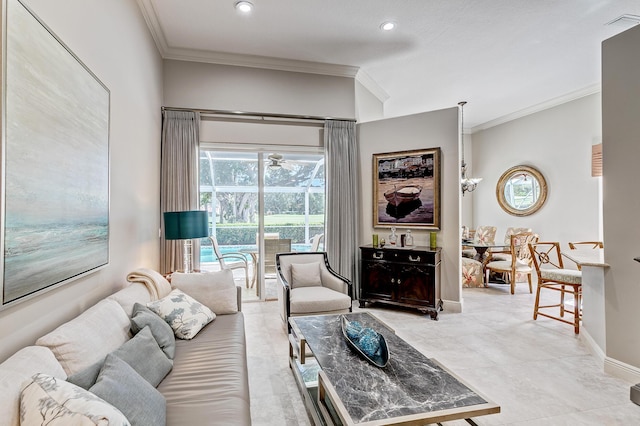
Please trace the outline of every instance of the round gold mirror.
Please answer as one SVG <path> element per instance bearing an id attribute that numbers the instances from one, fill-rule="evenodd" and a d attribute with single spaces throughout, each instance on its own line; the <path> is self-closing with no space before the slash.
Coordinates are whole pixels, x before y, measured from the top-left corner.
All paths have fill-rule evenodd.
<path id="1" fill-rule="evenodd" d="M 508 169 L 499 179 L 496 189 L 496 195 L 499 203 L 503 210 L 510 214 L 517 216 L 524 216 L 533 214 L 541 208 L 545 202 L 547 197 L 547 185 L 543 175 L 536 168 L 529 166 L 520 165 Z"/>

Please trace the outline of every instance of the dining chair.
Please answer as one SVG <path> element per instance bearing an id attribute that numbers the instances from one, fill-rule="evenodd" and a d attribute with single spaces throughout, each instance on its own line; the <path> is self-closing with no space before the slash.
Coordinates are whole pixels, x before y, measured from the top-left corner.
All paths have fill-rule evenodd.
<path id="1" fill-rule="evenodd" d="M 490 245 L 495 244 L 495 236 L 497 227 L 493 226 L 478 226 L 475 231 L 473 239 L 473 243 L 479 244 L 478 243 Z M 476 250 L 472 248 L 462 249 L 462 257 L 473 258 L 476 256 Z"/>
<path id="2" fill-rule="evenodd" d="M 245 278 L 246 288 L 250 288 L 249 272 L 248 261 L 244 254 L 239 252 L 221 253 L 217 240 L 215 236 L 208 236 L 212 244 L 213 250 L 219 262 L 221 269 L 245 269 Z"/>
<path id="3" fill-rule="evenodd" d="M 270 238 L 264 240 L 264 265 L 265 275 L 268 274 L 272 275 L 276 274 L 276 255 L 279 253 L 286 253 L 291 252 L 291 239 L 276 239 Z"/>
<path id="4" fill-rule="evenodd" d="M 570 250 L 574 250 L 578 248 L 577 246 L 585 246 L 589 247 L 593 249 L 600 249 L 604 248 L 603 242 L 601 241 L 585 241 L 581 242 L 570 242 L 568 243 Z"/>
<path id="5" fill-rule="evenodd" d="M 603 249 L 604 247 L 603 242 L 601 241 L 583 241 L 581 242 L 568 242 L 569 248 L 572 250 L 576 250 L 580 247 L 590 248 L 595 250 L 596 249 Z M 578 270 L 581 270 L 581 266 L 582 265 L 578 264 L 577 265 Z"/>
<path id="6" fill-rule="evenodd" d="M 509 279 L 511 295 L 515 293 L 515 286 L 519 276 L 525 275 L 528 283 L 530 293 L 532 293 L 532 257 L 528 244 L 537 242 L 539 236 L 531 232 L 521 232 L 510 236 L 510 245 L 509 260 L 491 260 L 485 266 L 485 282 L 489 284 L 489 276 L 491 272 L 503 274 Z"/>
<path id="7" fill-rule="evenodd" d="M 581 271 L 565 268 L 562 259 L 559 242 L 538 242 L 529 243 L 529 247 L 538 279 L 538 283 L 534 308 L 533 320 L 537 320 L 538 315 L 543 316 L 573 325 L 575 334 L 579 334 L 581 315 L 582 283 L 582 275 Z M 540 305 L 540 294 L 542 290 L 552 290 L 560 293 L 560 300 L 559 304 Z M 573 295 L 573 309 L 567 309 L 565 305 L 565 294 Z M 558 316 L 548 313 L 547 309 L 553 310 L 558 308 Z M 564 317 L 567 313 L 574 316 L 570 322 Z M 540 309 L 545 309 L 544 313 Z"/>
<path id="8" fill-rule="evenodd" d="M 321 242 L 322 242 L 324 238 L 324 234 L 320 234 L 315 234 L 311 241 L 311 247 L 310 252 L 315 252 L 319 251 Z"/>
<path id="9" fill-rule="evenodd" d="M 462 273 L 461 277 L 462 283 L 462 287 L 466 288 L 481 287 L 485 287 L 484 281 L 483 264 L 477 260 L 465 257 L 462 257 L 461 261 L 462 265 Z"/>
<path id="10" fill-rule="evenodd" d="M 532 228 L 518 227 L 508 227 L 505 233 L 504 239 L 505 249 L 502 250 L 498 249 L 491 249 L 490 252 L 491 256 L 491 260 L 498 260 L 507 261 L 511 259 L 510 248 L 508 248 L 511 243 L 511 236 L 516 234 L 529 232 L 533 232 Z"/>

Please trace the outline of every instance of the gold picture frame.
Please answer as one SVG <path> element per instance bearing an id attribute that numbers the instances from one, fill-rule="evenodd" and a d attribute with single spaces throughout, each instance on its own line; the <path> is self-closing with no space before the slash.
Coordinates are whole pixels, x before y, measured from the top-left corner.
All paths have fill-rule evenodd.
<path id="1" fill-rule="evenodd" d="M 437 147 L 429 149 L 373 154 L 373 227 L 391 227 L 416 228 L 428 230 L 440 230 L 440 204 L 441 149 Z"/>

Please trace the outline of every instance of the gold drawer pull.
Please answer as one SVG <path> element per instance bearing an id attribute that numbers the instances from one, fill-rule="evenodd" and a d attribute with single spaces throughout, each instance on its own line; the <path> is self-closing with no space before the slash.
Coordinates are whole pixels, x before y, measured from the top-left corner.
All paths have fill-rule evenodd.
<path id="1" fill-rule="evenodd" d="M 419 262 L 421 260 L 420 257 L 421 256 L 418 256 L 414 259 L 410 254 L 409 256 L 409 260 L 413 262 Z"/>
<path id="2" fill-rule="evenodd" d="M 382 259 L 384 255 L 382 252 L 378 252 L 380 253 L 373 253 L 373 258 L 376 259 Z"/>

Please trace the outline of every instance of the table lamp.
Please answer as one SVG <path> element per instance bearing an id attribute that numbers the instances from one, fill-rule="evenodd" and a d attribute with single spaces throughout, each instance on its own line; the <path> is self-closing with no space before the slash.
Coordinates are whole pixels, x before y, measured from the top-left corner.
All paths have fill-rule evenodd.
<path id="1" fill-rule="evenodd" d="M 192 273 L 192 239 L 197 238 L 209 237 L 208 220 L 208 215 L 206 211 L 190 211 L 164 212 L 165 240 L 184 240 L 184 252 L 183 256 L 184 268 L 185 273 Z"/>

